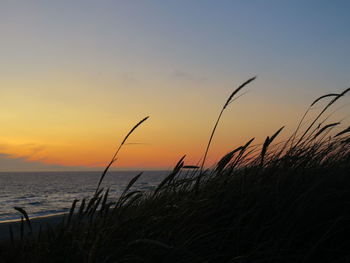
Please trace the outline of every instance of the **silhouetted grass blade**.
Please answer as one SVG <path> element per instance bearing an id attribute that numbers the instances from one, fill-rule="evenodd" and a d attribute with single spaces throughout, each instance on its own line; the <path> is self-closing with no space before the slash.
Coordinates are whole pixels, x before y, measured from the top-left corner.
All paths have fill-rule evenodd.
<path id="1" fill-rule="evenodd" d="M 30 220 L 27 213 L 23 208 L 19 207 L 14 207 L 14 209 L 18 211 L 23 215 L 26 220 L 26 222 L 29 228 L 31 233 L 32 233 L 32 228 Z"/>
<path id="2" fill-rule="evenodd" d="M 106 174 L 110 167 L 116 160 L 116 158 L 120 150 L 131 134 L 144 122 L 150 117 L 148 116 L 141 120 L 135 125 L 132 128 L 127 134 L 113 156 L 111 160 L 103 172 L 100 178 L 97 188 L 96 187 L 96 192 L 97 192 Z"/>

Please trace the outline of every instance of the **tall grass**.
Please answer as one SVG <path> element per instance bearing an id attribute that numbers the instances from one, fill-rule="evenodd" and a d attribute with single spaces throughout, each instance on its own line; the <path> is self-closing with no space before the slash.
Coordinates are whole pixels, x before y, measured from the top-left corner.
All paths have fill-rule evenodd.
<path id="1" fill-rule="evenodd" d="M 132 128 L 127 134 L 117 149 L 113 156 L 111 160 L 106 167 L 101 176 L 96 189 L 95 193 L 99 192 L 100 186 L 104 178 L 112 164 L 117 160 L 117 157 L 120 150 L 126 142 L 130 135 L 144 122 L 150 117 L 148 116 L 141 120 L 135 125 Z"/>
<path id="2" fill-rule="evenodd" d="M 350 177 L 350 128 L 338 130 L 338 122 L 316 126 L 325 113 L 336 101 L 345 95 L 348 90 L 338 94 L 327 94 L 314 101 L 303 116 L 295 132 L 285 141 L 275 143 L 283 127 L 260 144 L 252 145 L 254 138 L 228 153 L 213 167 L 205 170 L 205 161 L 217 126 L 224 111 L 236 95 L 252 78 L 235 90 L 224 104 L 212 131 L 200 166 L 185 165 L 185 155 L 178 162 L 174 168 L 153 191 L 143 192 L 132 187 L 140 177 L 141 173 L 133 178 L 118 199 L 109 196 L 109 191 L 100 189 L 101 181 L 127 138 L 146 118 L 141 121 L 128 133 L 100 178 L 96 193 L 88 200 L 74 201 L 69 213 L 62 223 L 53 228 L 44 226 L 37 235 L 25 235 L 21 231 L 22 239 L 15 232 L 12 244 L 8 242 L 2 245 L 1 255 L 4 262 L 350 262 Z M 331 99 L 309 124 L 305 126 L 305 116 L 318 101 Z M 25 211 L 19 210 L 28 221 Z M 22 228 L 27 227 L 22 220 Z"/>
<path id="3" fill-rule="evenodd" d="M 208 142 L 200 168 L 200 174 L 202 173 L 205 163 L 210 146 L 216 130 L 223 113 L 228 106 L 233 102 L 234 96 L 240 92 L 245 86 L 256 79 L 256 77 L 252 77 L 239 86 L 238 88 L 233 91 L 224 104 L 221 110 L 215 123 Z M 198 180 L 200 177 L 199 175 Z"/>

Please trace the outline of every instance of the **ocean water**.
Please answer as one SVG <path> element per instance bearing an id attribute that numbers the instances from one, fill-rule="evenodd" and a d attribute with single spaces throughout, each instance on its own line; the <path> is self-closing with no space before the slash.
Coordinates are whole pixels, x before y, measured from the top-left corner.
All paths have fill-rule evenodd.
<path id="1" fill-rule="evenodd" d="M 74 199 L 82 200 L 84 198 L 91 197 L 95 190 L 102 172 L 0 172 L 0 221 L 20 219 L 22 215 L 14 209 L 15 206 L 24 208 L 30 217 L 50 215 L 62 213 L 68 211 Z M 110 188 L 110 196 L 111 200 L 118 197 L 132 178 L 140 172 L 136 171 L 113 171 L 107 173 L 101 187 Z M 147 191 L 155 187 L 166 175 L 167 171 L 146 171 L 135 184 L 134 188 Z"/>

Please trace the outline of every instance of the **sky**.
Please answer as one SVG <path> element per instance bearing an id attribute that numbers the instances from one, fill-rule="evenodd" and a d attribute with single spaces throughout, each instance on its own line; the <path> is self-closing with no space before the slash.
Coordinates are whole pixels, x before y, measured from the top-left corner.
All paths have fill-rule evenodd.
<path id="1" fill-rule="evenodd" d="M 203 155 L 213 124 L 223 104 L 234 89 L 250 77 L 257 75 L 257 79 L 246 88 L 247 93 L 236 101 L 226 110 L 216 133 L 209 153 L 208 164 L 215 162 L 224 154 L 254 137 L 259 143 L 285 124 L 286 128 L 282 137 L 291 132 L 307 107 L 314 98 L 329 92 L 338 92 L 350 86 L 350 1 L 294 0 L 263 1 L 187 0 L 90 1 L 86 0 L 34 1 L 0 0 L 0 171 L 100 169 L 107 164 L 119 144 L 133 125 L 146 116 L 151 117 L 136 130 L 120 153 L 115 167 L 126 169 L 167 169 L 172 167 L 182 155 L 186 154 L 186 164 L 197 164 Z M 339 114 L 347 120 L 349 108 L 345 99 L 340 106 Z"/>

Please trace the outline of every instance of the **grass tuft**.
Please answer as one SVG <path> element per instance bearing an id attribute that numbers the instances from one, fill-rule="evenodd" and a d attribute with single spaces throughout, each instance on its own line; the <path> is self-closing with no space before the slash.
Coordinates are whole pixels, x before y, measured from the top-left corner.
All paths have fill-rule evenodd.
<path id="1" fill-rule="evenodd" d="M 333 130 L 339 123 L 335 122 L 314 127 L 324 112 L 349 90 L 336 94 L 328 94 L 313 101 L 311 107 L 323 99 L 333 98 L 306 127 L 302 125 L 310 108 L 305 113 L 295 132 L 283 142 L 275 142 L 284 127 L 279 129 L 261 144 L 252 145 L 254 138 L 223 156 L 217 164 L 209 169 L 204 170 L 205 159 L 218 123 L 225 108 L 231 103 L 238 92 L 255 78 L 251 78 L 235 90 L 225 103 L 213 128 L 201 166 L 185 165 L 185 155 L 180 159 L 173 169 L 155 189 L 147 191 L 132 189 L 142 173 L 132 179 L 118 198 L 109 195 L 109 190 L 100 189 L 100 185 L 108 169 L 116 158 L 119 150 L 129 136 L 146 118 L 141 121 L 128 133 L 100 178 L 96 192 L 91 198 L 73 202 L 66 224 L 43 227 L 39 234 L 27 235 L 24 231 L 24 222 L 22 218 L 20 238 L 12 232 L 12 242 L 0 244 L 0 257 L 3 262 L 108 262 L 243 262 L 348 262 L 350 258 L 350 211 L 350 142 L 349 127 L 337 133 Z M 28 216 L 24 209 L 16 208 L 30 224 Z"/>

